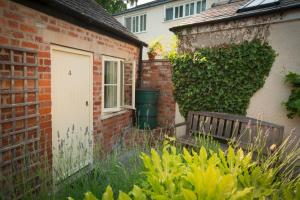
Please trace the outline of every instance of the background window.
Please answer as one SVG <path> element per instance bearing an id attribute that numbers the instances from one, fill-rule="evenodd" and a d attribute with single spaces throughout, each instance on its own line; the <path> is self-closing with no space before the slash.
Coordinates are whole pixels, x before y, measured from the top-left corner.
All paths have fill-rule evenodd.
<path id="1" fill-rule="evenodd" d="M 175 7 L 175 18 L 178 18 L 179 16 L 179 7 Z"/>
<path id="2" fill-rule="evenodd" d="M 127 17 L 126 19 L 125 17 L 125 26 L 128 30 L 132 31 L 131 28 L 131 17 Z"/>
<path id="3" fill-rule="evenodd" d="M 202 0 L 202 11 L 205 11 L 206 9 L 206 0 Z"/>
<path id="4" fill-rule="evenodd" d="M 186 4 L 185 7 L 185 16 L 189 16 L 190 14 L 190 4 Z"/>
<path id="5" fill-rule="evenodd" d="M 193 15 L 194 13 L 194 3 L 188 3 L 190 4 L 186 4 L 185 7 L 185 16 Z"/>
<path id="6" fill-rule="evenodd" d="M 166 21 L 174 19 L 173 18 L 173 7 L 169 8 L 167 8 L 166 11 Z"/>
<path id="7" fill-rule="evenodd" d="M 179 18 L 183 17 L 183 5 L 175 7 L 175 18 Z"/>
<path id="8" fill-rule="evenodd" d="M 206 9 L 206 0 L 201 0 L 203 1 L 197 1 L 197 7 L 196 11 L 198 15 L 200 12 L 207 10 Z"/>
<path id="9" fill-rule="evenodd" d="M 143 32 L 141 31 L 146 31 L 146 14 L 142 15 L 140 17 L 140 31 Z"/>
<path id="10" fill-rule="evenodd" d="M 190 15 L 193 15 L 194 13 L 194 3 L 191 3 L 190 6 Z"/>
<path id="11" fill-rule="evenodd" d="M 136 28 L 136 19 L 137 18 L 133 17 L 132 22 L 132 32 L 135 32 Z"/>
<path id="12" fill-rule="evenodd" d="M 180 9 L 179 13 L 179 17 L 183 17 L 183 5 L 179 7 Z"/>
<path id="13" fill-rule="evenodd" d="M 196 11 L 198 15 L 200 13 L 202 9 L 201 8 L 202 4 L 201 6 L 202 2 L 200 1 L 198 1 L 197 3 L 197 7 Z"/>
<path id="14" fill-rule="evenodd" d="M 133 32 L 139 32 L 139 16 L 135 16 L 137 17 L 134 17 L 135 21 L 135 28 Z"/>

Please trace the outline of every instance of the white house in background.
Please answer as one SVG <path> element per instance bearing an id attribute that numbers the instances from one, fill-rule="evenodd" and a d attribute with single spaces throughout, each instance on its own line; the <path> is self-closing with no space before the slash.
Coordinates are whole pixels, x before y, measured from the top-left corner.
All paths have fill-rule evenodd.
<path id="1" fill-rule="evenodd" d="M 161 37 L 161 41 L 164 46 L 168 49 L 170 44 L 173 33 L 169 31 L 169 28 L 175 26 L 181 22 L 182 19 L 191 18 L 197 15 L 211 7 L 215 3 L 221 0 L 155 0 L 148 3 L 143 4 L 126 10 L 120 13 L 115 14 L 114 17 L 125 26 L 141 40 L 149 44 L 153 40 Z M 144 59 L 147 58 L 147 49 L 144 48 L 143 57 Z"/>

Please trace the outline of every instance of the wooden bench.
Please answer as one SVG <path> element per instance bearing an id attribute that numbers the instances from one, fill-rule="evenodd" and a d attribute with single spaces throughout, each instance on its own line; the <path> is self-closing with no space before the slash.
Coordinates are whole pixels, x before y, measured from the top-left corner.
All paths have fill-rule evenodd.
<path id="1" fill-rule="evenodd" d="M 281 144 L 283 139 L 284 127 L 274 124 L 256 119 L 243 116 L 229 114 L 225 113 L 209 112 L 204 112 L 190 111 L 186 122 L 175 125 L 175 128 L 186 125 L 186 131 L 184 136 L 177 137 L 177 141 L 182 144 L 190 146 L 197 146 L 196 136 L 200 134 L 206 135 L 210 135 L 221 143 L 226 144 L 230 140 L 238 140 L 239 144 L 242 148 L 246 148 L 248 144 L 258 143 L 257 139 L 259 134 L 260 139 L 265 139 L 265 146 L 263 149 L 264 153 L 270 150 L 272 151 Z"/>

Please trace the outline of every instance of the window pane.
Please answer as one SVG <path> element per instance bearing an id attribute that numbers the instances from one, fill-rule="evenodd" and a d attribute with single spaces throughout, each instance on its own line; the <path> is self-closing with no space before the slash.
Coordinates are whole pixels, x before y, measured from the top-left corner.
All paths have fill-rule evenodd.
<path id="1" fill-rule="evenodd" d="M 125 26 L 128 30 L 132 31 L 131 28 L 131 17 L 127 17 L 129 18 L 125 18 Z"/>
<path id="2" fill-rule="evenodd" d="M 144 17 L 144 21 L 143 26 L 144 24 L 143 30 L 146 31 L 146 19 L 147 15 L 145 13 Z"/>
<path id="3" fill-rule="evenodd" d="M 117 84 L 117 62 L 113 61 L 105 61 L 104 78 L 104 84 Z"/>
<path id="4" fill-rule="evenodd" d="M 140 31 L 143 31 L 144 26 L 143 25 L 144 21 L 143 17 L 144 19 L 144 15 L 141 15 L 140 18 Z"/>
<path id="5" fill-rule="evenodd" d="M 179 16 L 179 7 L 175 7 L 175 18 L 178 18 Z"/>
<path id="6" fill-rule="evenodd" d="M 194 3 L 191 3 L 190 6 L 190 15 L 193 15 L 194 13 Z"/>
<path id="7" fill-rule="evenodd" d="M 187 4 L 185 6 L 185 16 L 189 16 L 190 15 L 189 11 L 190 13 L 190 6 L 191 5 Z"/>
<path id="8" fill-rule="evenodd" d="M 183 6 L 180 6 L 180 8 L 179 17 L 183 17 Z"/>
<path id="9" fill-rule="evenodd" d="M 135 31 L 136 29 L 136 19 L 137 18 L 133 17 L 133 24 L 132 22 L 133 25 L 132 32 L 137 32 Z"/>
<path id="10" fill-rule="evenodd" d="M 172 20 L 173 18 L 173 7 L 171 8 L 167 8 L 166 11 L 166 22 L 168 20 Z"/>
<path id="11" fill-rule="evenodd" d="M 105 85 L 104 88 L 104 108 L 113 108 L 117 107 L 117 85 Z"/>
<path id="12" fill-rule="evenodd" d="M 206 0 L 202 0 L 202 11 L 205 11 L 206 9 Z"/>
<path id="13" fill-rule="evenodd" d="M 136 19 L 136 32 L 139 32 L 139 16 L 137 16 Z"/>
<path id="14" fill-rule="evenodd" d="M 197 4 L 197 13 L 198 15 L 201 11 L 201 1 L 198 1 Z"/>

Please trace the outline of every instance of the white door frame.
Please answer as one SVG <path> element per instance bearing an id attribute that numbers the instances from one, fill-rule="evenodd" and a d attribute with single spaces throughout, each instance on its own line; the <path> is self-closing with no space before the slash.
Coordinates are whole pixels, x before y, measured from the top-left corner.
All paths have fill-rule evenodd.
<path id="1" fill-rule="evenodd" d="M 75 49 L 71 47 L 65 47 L 54 44 L 51 44 L 50 47 L 50 56 L 52 61 L 53 50 L 61 51 L 76 54 L 83 55 L 91 57 L 90 58 L 89 66 L 87 66 L 89 71 L 89 117 L 89 123 L 91 134 L 92 145 L 91 146 L 91 154 L 92 152 L 91 159 L 91 164 L 93 164 L 93 160 L 94 142 L 94 138 L 93 115 L 93 69 L 93 53 L 82 50 Z M 51 103 L 52 101 L 52 87 L 53 89 L 52 77 L 51 79 Z M 52 142 L 53 140 L 53 126 L 53 122 L 52 125 Z M 53 112 L 53 107 L 51 104 L 51 116 Z M 51 78 L 52 76 L 52 66 L 51 68 Z M 52 153 L 53 151 L 53 143 L 52 145 Z M 52 160 L 54 158 L 53 154 L 52 156 Z"/>

